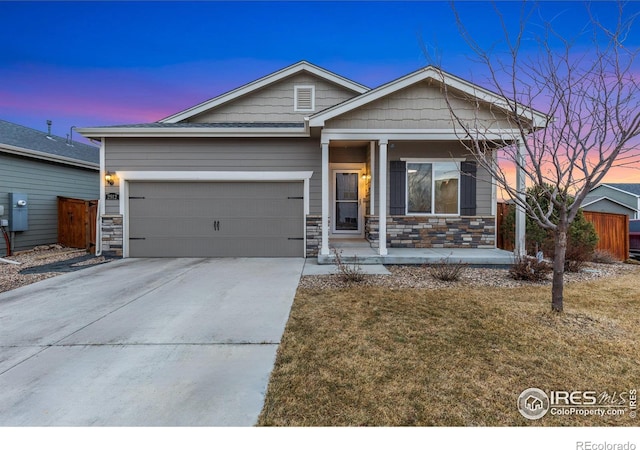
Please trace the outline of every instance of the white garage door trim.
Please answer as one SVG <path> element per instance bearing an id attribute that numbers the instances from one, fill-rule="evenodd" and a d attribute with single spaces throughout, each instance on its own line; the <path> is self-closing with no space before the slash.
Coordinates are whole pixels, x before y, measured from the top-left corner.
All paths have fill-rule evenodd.
<path id="1" fill-rule="evenodd" d="M 169 182 L 178 181 L 249 181 L 253 182 L 268 181 L 300 181 L 304 182 L 303 191 L 304 197 L 303 201 L 305 219 L 309 212 L 309 181 L 314 171 L 266 171 L 262 172 L 256 171 L 116 171 L 115 173 L 120 182 L 119 191 L 119 206 L 124 218 L 123 223 L 123 258 L 129 257 L 128 241 L 129 237 L 129 181 L 155 181 L 160 182 L 165 181 Z M 303 229 L 305 256 L 306 258 L 306 220 L 303 220 Z"/>

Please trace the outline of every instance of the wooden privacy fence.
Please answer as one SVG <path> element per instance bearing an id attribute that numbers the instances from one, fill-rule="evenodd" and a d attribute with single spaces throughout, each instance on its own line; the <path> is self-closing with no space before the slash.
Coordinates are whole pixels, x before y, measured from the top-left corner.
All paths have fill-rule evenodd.
<path id="1" fill-rule="evenodd" d="M 514 250 L 515 245 L 512 239 L 505 233 L 503 229 L 505 220 L 509 212 L 509 207 L 510 205 L 505 202 L 498 202 L 497 205 L 496 219 L 497 239 L 497 248 L 512 251 Z"/>
<path id="2" fill-rule="evenodd" d="M 629 217 L 623 214 L 583 211 L 586 220 L 593 224 L 599 239 L 596 249 L 610 252 L 616 258 L 623 261 L 629 258 Z M 498 248 L 510 251 L 514 249 L 514 242 L 503 231 L 503 225 L 509 212 L 509 204 L 500 202 L 497 205 L 497 215 L 496 219 L 497 235 L 497 246 Z"/>
<path id="3" fill-rule="evenodd" d="M 95 253 L 96 243 L 96 238 L 97 200 L 86 200 L 63 197 L 58 196 L 58 242 L 63 245 L 74 248 L 84 248 L 91 253 Z"/>
<path id="4" fill-rule="evenodd" d="M 586 220 L 593 224 L 599 239 L 596 249 L 610 252 L 614 256 L 618 259 L 623 261 L 629 258 L 629 217 L 623 214 L 583 211 Z"/>

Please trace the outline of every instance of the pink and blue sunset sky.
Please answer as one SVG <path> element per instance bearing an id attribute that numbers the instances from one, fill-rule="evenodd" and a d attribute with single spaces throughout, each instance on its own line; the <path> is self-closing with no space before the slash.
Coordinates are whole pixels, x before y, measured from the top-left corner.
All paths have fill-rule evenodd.
<path id="1" fill-rule="evenodd" d="M 422 45 L 437 55 L 437 62 L 447 71 L 483 85 L 483 70 L 470 59 L 472 54 L 459 35 L 449 3 L 436 1 L 383 2 L 379 1 L 224 2 L 214 1 L 178 2 L 164 1 L 0 2 L 0 119 L 46 131 L 46 119 L 53 120 L 53 133 L 65 137 L 73 125 L 79 127 L 152 122 L 263 76 L 300 60 L 306 60 L 373 88 L 429 64 Z M 589 52 L 590 36 L 580 35 L 589 21 L 583 2 L 548 2 L 540 2 L 540 13 L 567 36 L 578 36 L 576 50 Z M 482 1 L 458 2 L 457 7 L 473 36 L 486 47 L 498 43 L 503 36 L 491 4 Z M 603 21 L 615 20 L 617 11 L 614 2 L 603 1 L 592 4 L 592 11 Z M 508 23 L 517 24 L 521 6 L 520 2 L 496 2 Z M 607 176 L 608 181 L 633 182 L 640 179 L 638 169 L 615 169 Z M 533 38 L 539 23 L 534 14 L 528 30 L 531 42 L 525 42 L 524 51 L 537 52 Z M 629 2 L 624 14 L 640 14 L 640 3 Z M 640 32 L 630 35 L 630 45 L 640 46 Z"/>

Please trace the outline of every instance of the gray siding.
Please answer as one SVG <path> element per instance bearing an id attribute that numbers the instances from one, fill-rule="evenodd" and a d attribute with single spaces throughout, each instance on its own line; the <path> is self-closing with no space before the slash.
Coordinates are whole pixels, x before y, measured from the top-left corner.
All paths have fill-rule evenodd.
<path id="1" fill-rule="evenodd" d="M 636 209 L 638 206 L 638 200 L 635 196 L 621 191 L 616 189 L 613 189 L 607 186 L 599 186 L 590 192 L 584 202 L 589 201 L 586 199 L 594 199 L 602 197 L 606 197 L 614 200 L 630 207 L 631 208 Z"/>
<path id="2" fill-rule="evenodd" d="M 583 209 L 587 211 L 598 212 L 610 213 L 621 214 L 626 214 L 632 219 L 636 218 L 634 211 L 619 204 L 606 199 L 601 200 L 587 206 L 584 206 Z M 585 202 L 591 201 L 588 197 Z"/>
<path id="3" fill-rule="evenodd" d="M 106 170 L 111 171 L 253 171 L 314 171 L 310 183 L 310 214 L 321 214 L 321 148 L 319 140 L 308 138 L 271 139 L 267 138 L 242 139 L 188 138 L 108 138 L 105 146 Z M 119 214 L 119 201 L 105 201 L 106 214 Z M 107 188 L 107 192 L 118 192 L 118 179 L 115 185 Z"/>
<path id="4" fill-rule="evenodd" d="M 485 169 L 479 165 L 477 166 L 476 193 L 476 214 L 480 216 L 488 216 L 492 215 L 492 203 L 498 200 L 492 198 L 492 193 L 491 174 Z"/>
<path id="5" fill-rule="evenodd" d="M 328 121 L 325 127 L 340 129 L 349 128 L 366 129 L 450 129 L 455 127 L 444 96 L 440 88 L 424 81 L 393 93 Z M 476 113 L 474 103 L 461 99 L 451 98 L 450 103 L 461 119 L 471 122 L 478 119 L 483 126 L 489 128 L 512 127 L 504 113 L 499 110 L 493 110 L 487 105 L 483 107 Z"/>
<path id="6" fill-rule="evenodd" d="M 99 199 L 99 176 L 97 170 L 85 169 L 57 164 L 16 156 L 0 153 L 0 205 L 5 206 L 5 214 L 2 218 L 8 218 L 8 192 L 15 192 L 26 193 L 28 197 L 29 231 L 16 232 L 14 250 L 20 250 L 28 249 L 38 245 L 57 243 L 57 196 L 62 196 L 85 199 Z M 5 255 L 6 247 L 4 239 L 0 239 L 0 256 Z"/>
<path id="7" fill-rule="evenodd" d="M 302 122 L 304 117 L 342 102 L 353 97 L 357 94 L 344 88 L 306 73 L 302 73 L 283 80 L 221 106 L 192 118 L 188 121 L 199 123 L 226 122 Z M 294 85 L 315 85 L 315 110 L 310 112 L 294 112 Z"/>
<path id="8" fill-rule="evenodd" d="M 388 168 L 390 161 L 405 158 L 462 158 L 469 153 L 460 143 L 451 141 L 431 142 L 395 142 L 389 143 L 394 147 L 388 149 Z M 491 215 L 491 205 L 492 201 L 491 192 L 491 178 L 489 173 L 478 165 L 477 172 L 476 197 L 476 214 L 480 216 L 487 216 Z M 389 181 L 387 184 L 387 195 L 389 195 Z M 474 159 L 467 156 L 467 160 L 471 161 Z M 378 190 L 377 184 L 375 189 Z"/>

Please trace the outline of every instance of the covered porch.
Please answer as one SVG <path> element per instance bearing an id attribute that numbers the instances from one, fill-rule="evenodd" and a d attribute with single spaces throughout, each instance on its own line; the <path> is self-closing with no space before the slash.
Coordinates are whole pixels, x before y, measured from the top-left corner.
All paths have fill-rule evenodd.
<path id="1" fill-rule="evenodd" d="M 445 261 L 485 266 L 506 266 L 512 264 L 514 253 L 496 248 L 497 237 L 496 220 L 496 187 L 489 173 L 476 165 L 466 152 L 455 133 L 443 130 L 417 131 L 398 130 L 385 136 L 378 136 L 362 131 L 341 130 L 334 133 L 322 131 L 322 215 L 307 218 L 307 256 L 317 256 L 319 264 L 335 264 L 335 251 L 339 251 L 344 262 L 367 264 L 431 264 Z"/>

